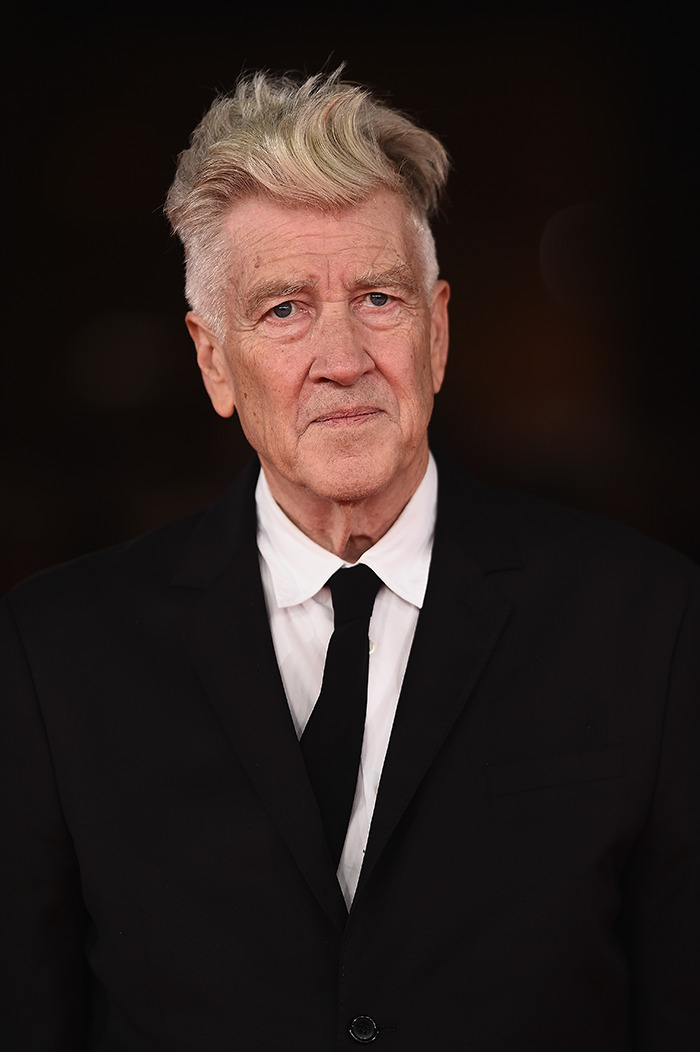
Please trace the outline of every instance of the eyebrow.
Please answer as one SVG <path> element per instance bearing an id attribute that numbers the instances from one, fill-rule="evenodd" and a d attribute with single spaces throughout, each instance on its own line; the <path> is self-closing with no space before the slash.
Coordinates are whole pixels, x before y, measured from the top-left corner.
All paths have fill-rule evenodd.
<path id="1" fill-rule="evenodd" d="M 245 317 L 254 318 L 263 306 L 271 301 L 282 302 L 295 296 L 302 292 L 312 291 L 318 287 L 317 279 L 306 278 L 296 281 L 286 281 L 273 278 L 262 281 L 253 286 L 245 298 L 244 303 Z M 400 263 L 379 272 L 369 269 L 357 275 L 351 282 L 351 289 L 391 288 L 399 289 L 415 295 L 421 289 L 412 267 L 406 263 Z"/>
<path id="2" fill-rule="evenodd" d="M 309 291 L 317 287 L 318 281 L 311 279 L 305 279 L 297 281 L 287 282 L 277 279 L 264 280 L 253 286 L 244 299 L 244 309 L 246 317 L 254 317 L 265 303 L 272 301 L 282 302 L 304 291 Z"/>
<path id="3" fill-rule="evenodd" d="M 386 287 L 398 289 L 415 294 L 421 289 L 413 268 L 407 263 L 400 263 L 381 271 L 374 271 L 369 269 L 356 277 L 353 283 L 354 288 L 378 288 Z"/>

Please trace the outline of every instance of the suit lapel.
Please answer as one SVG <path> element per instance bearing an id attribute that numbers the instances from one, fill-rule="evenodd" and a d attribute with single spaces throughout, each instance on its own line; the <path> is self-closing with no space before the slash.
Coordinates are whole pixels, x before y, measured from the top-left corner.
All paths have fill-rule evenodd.
<path id="1" fill-rule="evenodd" d="M 250 469 L 203 522 L 192 541 L 190 552 L 174 581 L 177 586 L 201 587 L 202 593 L 189 610 L 181 632 L 200 679 L 252 783 L 316 897 L 339 930 L 344 926 L 347 912 L 324 839 L 316 802 L 309 782 L 290 715 L 273 648 L 259 571 L 253 493 L 257 472 Z"/>
<path id="2" fill-rule="evenodd" d="M 357 903 L 386 844 L 466 703 L 492 653 L 510 613 L 511 604 L 489 575 L 490 571 L 515 566 L 519 563 L 510 538 L 486 517 L 481 489 L 445 459 L 439 459 L 439 512 L 427 591 L 417 626 L 388 749 L 356 899 Z"/>
<path id="3" fill-rule="evenodd" d="M 291 719 L 274 652 L 259 572 L 254 501 L 257 464 L 252 464 L 200 524 L 172 584 L 199 590 L 201 594 L 190 608 L 181 632 L 203 685 L 247 773 L 314 894 L 340 931 L 348 915 L 324 840 L 320 818 Z M 518 565 L 510 540 L 486 514 L 482 490 L 443 456 L 439 457 L 439 513 L 427 592 L 418 623 L 392 733 L 355 902 L 360 898 L 380 855 L 473 690 L 507 620 L 511 607 L 490 576 L 490 572 Z"/>

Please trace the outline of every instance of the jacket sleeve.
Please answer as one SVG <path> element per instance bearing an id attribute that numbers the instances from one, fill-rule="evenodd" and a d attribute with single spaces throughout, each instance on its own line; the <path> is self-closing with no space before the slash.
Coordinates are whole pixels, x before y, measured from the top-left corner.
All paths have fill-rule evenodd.
<path id="1" fill-rule="evenodd" d="M 29 666 L 7 599 L 0 602 L 0 826 L 2 842 L 0 867 L 2 974 L 0 990 L 3 1048 L 10 1052 L 78 1052 L 86 1047 L 86 969 L 84 953 L 86 917 L 81 898 L 78 866 L 58 795 L 49 746 Z"/>
<path id="2" fill-rule="evenodd" d="M 695 575 L 679 631 L 669 672 L 665 714 L 654 792 L 645 828 L 628 863 L 624 901 L 623 920 L 631 957 L 635 1052 L 689 1052 L 700 1047 L 700 598 L 699 575 Z"/>

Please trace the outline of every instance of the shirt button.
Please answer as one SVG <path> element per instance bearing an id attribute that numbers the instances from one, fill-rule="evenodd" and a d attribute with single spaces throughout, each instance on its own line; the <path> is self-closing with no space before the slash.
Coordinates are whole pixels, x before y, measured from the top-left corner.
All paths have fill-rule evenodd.
<path id="1" fill-rule="evenodd" d="M 369 644 L 369 654 L 375 653 L 374 652 L 376 648 L 376 645 L 374 641 L 370 639 Z"/>
<path id="2" fill-rule="evenodd" d="M 349 1029 L 350 1036 L 357 1042 L 366 1044 L 375 1040 L 379 1033 L 378 1027 L 375 1022 L 371 1017 L 365 1015 L 361 1015 L 354 1018 L 350 1024 Z"/>

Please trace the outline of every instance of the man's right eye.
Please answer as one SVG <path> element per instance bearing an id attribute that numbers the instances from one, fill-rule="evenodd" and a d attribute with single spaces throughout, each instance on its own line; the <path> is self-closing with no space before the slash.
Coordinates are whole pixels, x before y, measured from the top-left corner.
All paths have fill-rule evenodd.
<path id="1" fill-rule="evenodd" d="M 282 319 L 289 318 L 294 312 L 294 304 L 290 301 L 286 301 L 279 304 L 272 308 L 272 312 L 275 317 Z"/>

